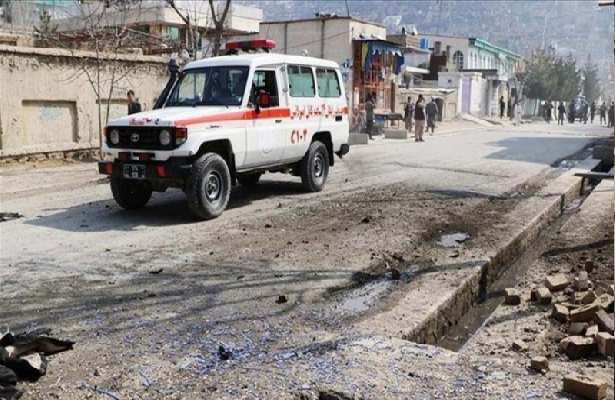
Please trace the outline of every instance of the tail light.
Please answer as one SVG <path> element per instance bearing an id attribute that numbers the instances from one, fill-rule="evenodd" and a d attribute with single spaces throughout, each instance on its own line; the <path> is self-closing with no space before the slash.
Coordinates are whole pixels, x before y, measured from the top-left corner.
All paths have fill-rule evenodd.
<path id="1" fill-rule="evenodd" d="M 180 145 L 186 142 L 187 140 L 188 132 L 187 127 L 176 127 L 175 130 L 175 139 L 176 145 Z"/>

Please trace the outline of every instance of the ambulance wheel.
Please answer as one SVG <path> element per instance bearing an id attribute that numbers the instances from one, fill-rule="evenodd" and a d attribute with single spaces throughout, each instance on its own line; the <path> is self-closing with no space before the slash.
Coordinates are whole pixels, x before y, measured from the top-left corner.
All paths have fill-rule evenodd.
<path id="1" fill-rule="evenodd" d="M 325 144 L 319 141 L 314 141 L 310 146 L 299 166 L 302 182 L 305 189 L 310 192 L 318 192 L 322 190 L 325 184 L 329 170 L 329 157 L 327 148 Z"/>
<path id="2" fill-rule="evenodd" d="M 229 169 L 225 160 L 218 153 L 206 153 L 197 159 L 193 164 L 192 173 L 187 184 L 186 192 L 190 211 L 197 217 L 203 219 L 211 219 L 220 216 L 227 206 L 229 200 L 231 189 L 231 179 Z"/>
<path id="3" fill-rule="evenodd" d="M 241 185 L 249 188 L 257 185 L 259 181 L 262 174 L 260 173 L 252 173 L 248 174 L 242 174 L 237 176 L 237 180 Z"/>
<path id="4" fill-rule="evenodd" d="M 112 177 L 110 183 L 112 194 L 117 204 L 121 207 L 128 210 L 138 209 L 144 207 L 152 196 L 152 187 L 150 183 L 146 181 L 125 179 L 117 177 Z"/>

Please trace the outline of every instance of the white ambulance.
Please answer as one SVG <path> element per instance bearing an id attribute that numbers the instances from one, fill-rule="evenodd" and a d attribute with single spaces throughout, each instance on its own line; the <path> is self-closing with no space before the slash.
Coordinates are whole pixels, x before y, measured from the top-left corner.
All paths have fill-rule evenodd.
<path id="1" fill-rule="evenodd" d="M 209 58 L 187 64 L 174 82 L 169 84 L 160 108 L 111 121 L 105 129 L 105 138 L 102 148 L 104 160 L 99 162 L 99 172 L 110 176 L 112 194 L 122 208 L 133 209 L 143 207 L 149 200 L 153 191 L 164 191 L 170 187 L 183 189 L 187 196 L 189 209 L 199 218 L 207 219 L 219 216 L 227 206 L 232 186 L 237 183 L 246 186 L 254 186 L 264 172 L 287 172 L 300 177 L 306 190 L 313 192 L 322 190 L 336 154 L 341 157 L 348 152 L 349 124 L 347 103 L 339 67 L 335 62 L 314 58 L 259 52 Z M 270 40 L 227 43 L 227 49 L 268 49 L 275 46 Z"/>

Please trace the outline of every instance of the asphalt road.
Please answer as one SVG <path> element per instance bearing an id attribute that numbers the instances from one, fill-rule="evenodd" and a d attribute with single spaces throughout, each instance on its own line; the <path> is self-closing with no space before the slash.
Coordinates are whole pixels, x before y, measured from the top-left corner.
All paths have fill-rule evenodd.
<path id="1" fill-rule="evenodd" d="M 263 351 L 280 351 L 316 340 L 326 340 L 342 333 L 346 328 L 338 324 L 337 314 L 361 313 L 370 300 L 338 300 L 336 291 L 357 283 L 357 274 L 375 267 L 377 261 L 399 252 L 418 260 L 436 260 L 443 254 L 433 246 L 430 225 L 442 226 L 488 198 L 496 198 L 517 190 L 530 180 L 537 185 L 563 171 L 551 165 L 576 153 L 598 138 L 613 134 L 608 128 L 578 125 L 562 127 L 537 123 L 515 127 L 481 128 L 428 137 L 425 143 L 381 141 L 365 146 L 355 146 L 344 160 L 336 162 L 324 193 L 302 194 L 298 179 L 282 175 L 265 175 L 258 189 L 250 192 L 238 186 L 233 192 L 228 210 L 219 219 L 199 223 L 189 215 L 182 192 L 156 193 L 147 208 L 134 212 L 123 211 L 113 202 L 108 185 L 98 179 L 93 163 L 46 168 L 1 170 L 0 212 L 20 212 L 24 217 L 0 223 L 0 304 L 0 325 L 20 329 L 47 326 L 85 346 L 65 356 L 76 362 L 61 369 L 71 384 L 68 390 L 78 390 L 80 362 L 89 362 L 89 368 L 98 368 L 96 377 L 120 393 L 131 393 L 131 380 L 109 381 L 112 375 L 147 361 L 150 376 L 159 376 L 163 364 L 171 362 L 196 374 L 207 373 L 219 344 L 223 343 L 248 360 Z M 107 355 L 91 363 L 99 351 Z M 185 358 L 199 352 L 201 358 Z M 205 331 L 207 339 L 197 337 Z"/>

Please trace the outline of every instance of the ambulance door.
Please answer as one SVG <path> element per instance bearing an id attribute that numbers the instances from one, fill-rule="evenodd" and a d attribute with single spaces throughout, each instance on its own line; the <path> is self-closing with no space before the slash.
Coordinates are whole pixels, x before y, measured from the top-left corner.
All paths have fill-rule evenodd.
<path id="1" fill-rule="evenodd" d="M 282 160 L 287 135 L 285 131 L 284 120 L 288 118 L 288 110 L 280 107 L 280 92 L 276 68 L 259 68 L 254 71 L 250 93 L 250 106 L 253 110 L 252 116 L 247 125 L 247 143 L 246 166 L 250 167 L 274 165 Z"/>
<path id="2" fill-rule="evenodd" d="M 316 83 L 313 66 L 299 65 L 290 64 L 285 67 L 287 72 L 286 77 L 288 84 L 288 95 L 290 110 L 290 124 L 291 130 L 288 144 L 285 156 L 288 160 L 298 160 L 302 158 L 309 147 L 313 134 L 318 131 L 320 127 L 319 104 L 316 93 Z"/>
<path id="3" fill-rule="evenodd" d="M 341 142 L 345 143 L 348 135 L 348 110 L 343 92 L 339 75 L 337 70 L 332 68 L 316 67 L 316 74 L 318 93 L 319 98 L 322 105 L 321 126 L 321 131 L 326 131 L 331 133 L 335 145 Z"/>

